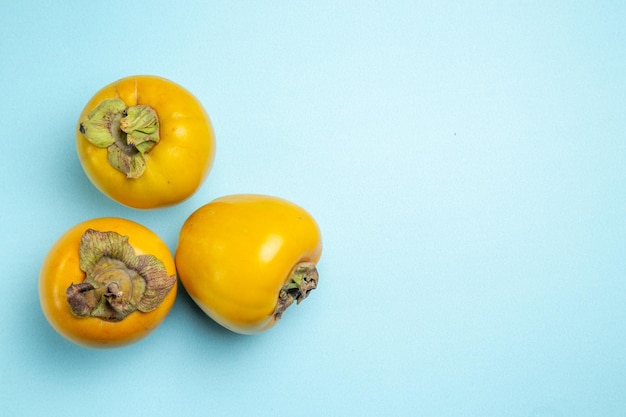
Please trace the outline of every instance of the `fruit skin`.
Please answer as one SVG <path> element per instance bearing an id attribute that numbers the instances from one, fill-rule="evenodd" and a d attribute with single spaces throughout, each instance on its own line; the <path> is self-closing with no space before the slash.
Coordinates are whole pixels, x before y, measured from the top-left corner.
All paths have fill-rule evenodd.
<path id="1" fill-rule="evenodd" d="M 179 203 L 188 198 L 199 188 L 211 169 L 215 154 L 215 138 L 213 128 L 209 117 L 201 104 L 191 93 L 181 86 L 164 78 L 150 75 L 135 75 L 118 80 L 104 87 L 93 96 L 85 106 L 79 118 L 76 129 L 76 146 L 80 162 L 87 176 L 97 189 L 112 199 L 126 206 L 139 209 L 148 209 L 166 207 Z M 140 178 L 128 178 L 108 162 L 107 148 L 96 146 L 88 141 L 81 131 L 81 123 L 104 99 L 121 98 L 127 106 L 146 105 L 150 107 L 157 113 L 159 122 L 160 142 L 145 155 L 146 169 Z"/>
<path id="2" fill-rule="evenodd" d="M 91 317 L 84 318 L 73 315 L 67 301 L 66 291 L 69 286 L 83 281 L 86 275 L 80 268 L 79 250 L 81 237 L 86 230 L 114 231 L 129 238 L 129 242 L 137 255 L 147 254 L 155 255 L 164 265 L 169 276 L 176 273 L 174 260 L 169 249 L 157 235 L 146 227 L 126 219 L 108 217 L 88 220 L 76 225 L 63 234 L 53 245 L 44 260 L 39 276 L 39 297 L 42 310 L 50 325 L 60 334 L 77 345 L 92 348 L 111 348 L 131 344 L 147 336 L 163 321 L 175 302 L 177 290 L 177 282 L 156 309 L 148 313 L 134 312 L 120 322 L 113 322 Z"/>
<path id="3" fill-rule="evenodd" d="M 181 229 L 175 258 L 180 280 L 191 297 L 206 314 L 223 326 L 237 333 L 252 334 L 261 332 L 274 326 L 278 319 L 275 315 L 279 294 L 295 266 L 303 262 L 317 263 L 321 256 L 322 244 L 319 227 L 311 215 L 302 208 L 286 200 L 270 196 L 250 194 L 239 194 L 218 198 L 195 211 L 186 221 Z"/>

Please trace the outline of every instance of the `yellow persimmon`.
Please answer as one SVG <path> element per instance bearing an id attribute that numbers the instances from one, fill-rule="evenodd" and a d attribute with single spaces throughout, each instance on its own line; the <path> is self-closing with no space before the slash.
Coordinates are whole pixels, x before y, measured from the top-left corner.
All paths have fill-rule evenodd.
<path id="1" fill-rule="evenodd" d="M 249 334 L 261 332 L 274 326 L 287 307 L 295 301 L 299 303 L 317 286 L 318 276 L 316 265 L 321 255 L 322 245 L 320 230 L 312 216 L 302 208 L 284 199 L 261 195 L 242 194 L 218 198 L 195 211 L 185 222 L 180 232 L 175 258 L 180 280 L 191 297 L 206 314 L 223 326 L 237 333 Z"/>
<path id="2" fill-rule="evenodd" d="M 78 345 L 96 348 L 105 348 L 126 345 L 145 337 L 162 322 L 172 307 L 176 297 L 177 283 L 174 259 L 165 243 L 153 232 L 140 224 L 125 219 L 108 217 L 88 220 L 73 227 L 60 237 L 47 254 L 41 269 L 39 283 L 39 297 L 42 310 L 49 323 L 60 334 Z"/>
<path id="3" fill-rule="evenodd" d="M 79 159 L 88 178 L 103 193 L 121 204 L 138 209 L 160 208 L 176 204 L 190 197 L 200 186 L 208 174 L 214 160 L 215 148 L 214 132 L 209 118 L 200 102 L 188 91 L 176 83 L 160 77 L 145 75 L 138 75 L 121 79 L 101 89 L 88 102 L 81 113 L 76 130 L 76 143 Z"/>

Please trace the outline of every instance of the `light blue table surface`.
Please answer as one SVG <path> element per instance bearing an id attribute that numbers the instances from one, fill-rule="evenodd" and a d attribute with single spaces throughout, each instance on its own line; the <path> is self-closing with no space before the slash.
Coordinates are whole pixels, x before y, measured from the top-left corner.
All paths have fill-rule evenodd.
<path id="1" fill-rule="evenodd" d="M 626 2 L 524 2 L 324 1 L 156 2 L 11 1 L 0 5 L 0 136 L 2 192 L 1 240 L 3 272 L 0 312 L 0 416 L 405 416 L 624 417 L 626 411 Z M 143 224 L 157 232 L 174 252 L 180 227 L 193 210 L 218 196 L 244 192 L 272 194 L 292 200 L 313 213 L 322 230 L 324 242 L 319 288 L 303 303 L 290 309 L 277 327 L 258 336 L 240 336 L 222 329 L 205 316 L 182 289 L 169 316 L 149 338 L 125 348 L 101 351 L 78 347 L 59 336 L 46 321 L 39 306 L 37 284 L 42 260 L 55 240 L 72 225 L 95 216 L 122 216 Z M 218 149 L 212 172 L 199 191 L 185 203 L 163 210 L 139 211 L 123 207 L 98 192 L 84 175 L 75 152 L 74 131 L 79 112 L 95 91 L 114 80 L 133 74 L 157 74 L 185 86 L 201 100 L 214 124 Z"/>

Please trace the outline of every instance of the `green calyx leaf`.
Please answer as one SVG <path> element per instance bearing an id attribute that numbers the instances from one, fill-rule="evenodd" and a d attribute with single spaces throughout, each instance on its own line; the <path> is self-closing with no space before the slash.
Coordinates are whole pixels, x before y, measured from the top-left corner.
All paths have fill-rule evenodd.
<path id="1" fill-rule="evenodd" d="M 123 100 L 116 98 L 104 100 L 80 122 L 80 131 L 91 144 L 108 149 L 108 161 L 114 168 L 126 175 L 127 178 L 138 178 L 144 173 L 146 166 L 144 155 L 151 151 L 160 140 L 158 115 L 151 107 L 144 105 L 139 105 L 127 107 Z"/>
<path id="2" fill-rule="evenodd" d="M 126 109 L 125 103 L 120 99 L 107 99 L 102 102 L 80 122 L 80 130 L 90 143 L 99 147 L 107 147 L 114 144 L 119 136 L 120 125 L 120 121 Z"/>
<path id="3" fill-rule="evenodd" d="M 126 236 L 122 236 L 114 232 L 101 232 L 89 229 L 82 236 L 79 252 L 80 260 L 80 268 L 86 273 L 84 282 L 70 285 L 66 291 L 68 303 L 73 314 L 79 317 L 96 317 L 109 321 L 119 321 L 135 311 L 148 312 L 156 309 L 176 283 L 176 275 L 168 276 L 164 264 L 153 255 L 136 255 Z"/>
<path id="4" fill-rule="evenodd" d="M 126 117 L 120 119 L 120 129 L 127 134 L 127 144 L 135 146 L 140 153 L 147 153 L 159 140 L 158 118 L 155 111 L 148 106 L 143 105 L 133 106 L 128 108 Z"/>
<path id="5" fill-rule="evenodd" d="M 114 145 L 107 148 L 107 156 L 110 164 L 119 171 L 125 174 L 127 178 L 139 178 L 144 173 L 146 166 L 145 158 L 141 152 L 137 151 L 124 151 L 121 147 Z"/>

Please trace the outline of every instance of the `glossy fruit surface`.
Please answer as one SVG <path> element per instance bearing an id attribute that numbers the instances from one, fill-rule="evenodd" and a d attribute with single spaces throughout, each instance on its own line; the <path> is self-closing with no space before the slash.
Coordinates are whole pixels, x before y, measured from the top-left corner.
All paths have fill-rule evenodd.
<path id="1" fill-rule="evenodd" d="M 240 194 L 219 198 L 200 208 L 188 218 L 181 229 L 176 256 L 176 262 L 181 282 L 192 298 L 209 316 L 223 326 L 235 332 L 247 334 L 262 332 L 273 326 L 293 301 L 300 302 L 317 284 L 318 278 L 315 266 L 321 256 L 322 244 L 319 227 L 311 215 L 302 208 L 286 200 L 269 196 L 249 194 Z"/>

